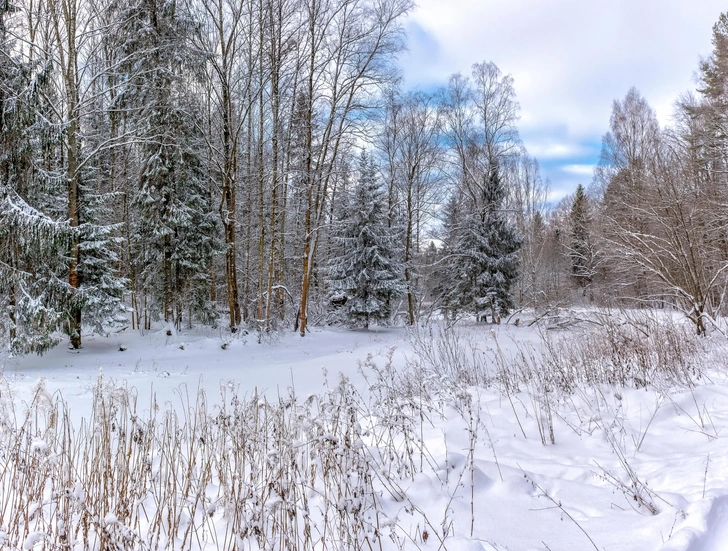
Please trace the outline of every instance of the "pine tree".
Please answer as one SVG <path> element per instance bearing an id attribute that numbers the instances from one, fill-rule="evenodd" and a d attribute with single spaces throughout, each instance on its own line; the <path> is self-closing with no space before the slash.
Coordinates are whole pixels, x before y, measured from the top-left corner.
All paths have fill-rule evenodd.
<path id="1" fill-rule="evenodd" d="M 329 264 L 329 275 L 330 295 L 333 303 L 343 304 L 350 322 L 368 327 L 371 320 L 387 320 L 391 314 L 391 302 L 405 291 L 403 269 L 396 259 L 398 252 L 395 235 L 388 226 L 387 215 L 383 210 L 384 196 L 377 181 L 376 170 L 373 160 L 362 152 L 359 168 L 359 180 L 347 201 L 333 236 L 336 250 Z"/>
<path id="2" fill-rule="evenodd" d="M 481 201 L 462 216 L 462 222 L 457 231 L 457 240 L 452 249 L 452 266 L 450 270 L 451 288 L 444 301 L 447 308 L 454 312 L 465 311 L 474 313 L 477 319 L 486 319 L 489 311 L 495 324 L 513 307 L 514 302 L 511 290 L 519 274 L 519 250 L 522 242 L 502 210 L 505 192 L 498 170 L 495 166 L 490 171 L 481 192 Z"/>
<path id="3" fill-rule="evenodd" d="M 718 21 L 714 25 L 712 31 L 712 39 L 713 51 L 711 55 L 701 61 L 700 65 L 702 85 L 698 90 L 712 102 L 718 102 L 724 106 L 728 100 L 728 11 L 720 14 Z"/>

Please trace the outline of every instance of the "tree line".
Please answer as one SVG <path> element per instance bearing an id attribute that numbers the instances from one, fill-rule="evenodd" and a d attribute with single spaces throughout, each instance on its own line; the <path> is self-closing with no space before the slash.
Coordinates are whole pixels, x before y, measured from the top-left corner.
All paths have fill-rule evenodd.
<path id="1" fill-rule="evenodd" d="M 700 62 L 698 87 L 695 91 L 681 95 L 675 102 L 671 125 L 661 129 L 654 111 L 635 88 L 630 89 L 623 99 L 614 101 L 607 134 L 603 138 L 601 159 L 588 192 L 581 187 L 557 215 L 568 221 L 570 232 L 568 251 L 573 276 L 584 293 L 600 302 L 620 302 L 641 306 L 676 308 L 691 320 L 700 335 L 716 325 L 716 318 L 726 313 L 725 297 L 728 286 L 728 223 L 726 207 L 728 203 L 728 143 L 725 131 L 728 112 L 728 14 L 723 13 L 713 28 L 711 54 Z"/>
<path id="2" fill-rule="evenodd" d="M 0 0 L 0 337 L 13 353 L 44 352 L 67 333 L 73 348 L 81 347 L 81 332 L 121 322 L 146 331 L 157 319 L 179 327 L 198 323 L 264 331 L 291 325 L 304 336 L 308 325 L 345 320 L 363 324 L 398 316 L 409 325 L 436 312 L 454 320 L 465 313 L 496 322 L 517 306 L 543 311 L 588 296 L 590 300 L 660 301 L 683 309 L 700 325 L 720 307 L 723 287 L 722 143 L 724 18 L 715 26 L 714 54 L 700 66 L 705 86 L 694 96 L 681 98 L 676 128 L 660 131 L 652 112 L 635 91 L 617 103 L 594 184 L 555 209 L 548 209 L 548 186 L 517 132 L 518 106 L 512 79 L 489 61 L 473 65 L 471 75 L 454 74 L 440 91 L 403 91 L 396 62 L 406 43 L 402 20 L 414 5 L 405 0 Z M 687 252 L 680 259 L 667 258 L 679 245 Z"/>

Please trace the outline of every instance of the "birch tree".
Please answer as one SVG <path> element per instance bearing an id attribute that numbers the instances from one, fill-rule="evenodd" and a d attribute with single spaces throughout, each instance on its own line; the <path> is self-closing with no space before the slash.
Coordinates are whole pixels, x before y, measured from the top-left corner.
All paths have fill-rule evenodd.
<path id="1" fill-rule="evenodd" d="M 444 177 L 442 173 L 443 150 L 439 142 L 441 119 L 440 109 L 434 97 L 419 91 L 406 94 L 390 93 L 385 109 L 385 116 L 378 141 L 378 146 L 383 159 L 388 187 L 387 197 L 389 225 L 393 227 L 395 219 L 401 220 L 404 246 L 403 257 L 407 304 L 407 324 L 414 324 L 419 312 L 422 295 L 419 288 L 417 261 L 425 231 L 435 214 L 435 209 L 444 195 Z"/>
<path id="2" fill-rule="evenodd" d="M 347 150 L 350 141 L 372 103 L 372 96 L 377 89 L 393 77 L 391 60 L 403 47 L 404 36 L 401 21 L 412 6 L 409 0 L 388 0 L 373 2 L 366 0 L 345 0 L 335 3 L 328 0 L 309 0 L 305 2 L 306 24 L 305 46 L 306 58 L 301 96 L 300 122 L 304 139 L 303 145 L 300 181 L 303 201 L 301 292 L 296 326 L 301 335 L 305 335 L 308 319 L 307 310 L 321 227 L 325 220 L 326 204 L 338 158 Z"/>

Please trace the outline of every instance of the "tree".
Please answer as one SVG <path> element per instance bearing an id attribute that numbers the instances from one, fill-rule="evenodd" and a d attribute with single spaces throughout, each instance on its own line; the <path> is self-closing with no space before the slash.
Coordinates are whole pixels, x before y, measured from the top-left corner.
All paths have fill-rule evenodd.
<path id="1" fill-rule="evenodd" d="M 517 230 L 523 241 L 520 251 L 521 259 L 521 276 L 518 280 L 518 303 L 535 308 L 539 305 L 547 305 L 546 293 L 548 273 L 545 263 L 544 248 L 544 215 L 546 211 L 549 192 L 549 182 L 542 179 L 538 161 L 529 155 L 523 146 L 516 154 L 509 155 L 507 159 L 508 194 L 506 201 L 507 208 L 512 213 Z"/>
<path id="2" fill-rule="evenodd" d="M 483 197 L 482 187 L 488 181 L 490 170 L 497 166 L 504 180 L 514 165 L 513 160 L 520 152 L 520 141 L 515 124 L 517 120 L 519 107 L 516 101 L 512 76 L 502 74 L 492 61 L 472 65 L 472 80 L 458 73 L 451 76 L 447 87 L 442 91 L 443 131 L 449 146 L 452 168 L 450 172 L 452 181 L 472 204 L 477 204 Z"/>
<path id="3" fill-rule="evenodd" d="M 711 155 L 703 156 L 694 146 L 702 140 L 692 132 L 697 128 L 690 123 L 670 132 L 661 132 L 654 118 L 654 113 L 636 91 L 632 89 L 623 103 L 616 102 L 612 125 L 627 132 L 614 133 L 614 138 L 605 145 L 616 162 L 607 172 L 604 212 L 609 228 L 605 235 L 611 253 L 610 264 L 620 287 L 631 285 L 634 299 L 643 304 L 670 304 L 680 310 L 693 322 L 698 333 L 703 335 L 721 308 L 727 283 L 728 263 L 725 252 L 725 228 L 721 210 L 716 203 L 713 173 L 716 168 Z"/>
<path id="4" fill-rule="evenodd" d="M 73 297 L 64 276 L 66 252 L 75 234 L 66 220 L 57 220 L 32 207 L 26 197 L 45 197 L 35 188 L 43 188 L 42 173 L 36 165 L 40 153 L 59 144 L 59 128 L 42 115 L 42 95 L 47 88 L 50 71 L 50 64 L 25 62 L 14 53 L 7 31 L 8 19 L 15 9 L 7 2 L 0 2 L 0 326 L 3 330 L 0 341 L 7 345 L 10 354 L 43 353 L 60 342 L 57 333 L 66 321 L 65 314 Z"/>
<path id="5" fill-rule="evenodd" d="M 306 333 L 308 303 L 320 234 L 327 210 L 326 205 L 336 171 L 339 156 L 344 154 L 349 140 L 366 120 L 365 114 L 372 105 L 377 90 L 393 80 L 391 59 L 404 48 L 404 31 L 400 22 L 414 4 L 409 0 L 346 0 L 336 3 L 328 3 L 321 0 L 306 0 L 304 11 L 307 15 L 305 45 L 305 65 L 299 112 L 302 140 L 299 184 L 303 201 L 301 289 L 299 309 L 296 326 L 302 336 Z"/>
<path id="6" fill-rule="evenodd" d="M 728 13 L 721 13 L 718 20 L 713 26 L 712 39 L 713 50 L 710 56 L 700 62 L 700 84 L 698 90 L 705 101 L 700 107 L 703 111 L 707 111 L 707 130 L 709 134 L 705 136 L 713 147 L 725 148 L 726 142 L 726 130 L 728 130 Z"/>
<path id="7" fill-rule="evenodd" d="M 517 148 L 520 141 L 515 123 L 518 118 L 519 107 L 513 85 L 513 77 L 509 75 L 503 75 L 499 68 L 492 62 L 483 62 L 472 65 L 472 75 L 474 86 L 472 97 L 474 104 L 479 116 L 481 153 L 485 168 L 497 165 L 504 167 L 506 157 L 519 154 Z"/>
<path id="8" fill-rule="evenodd" d="M 343 211 L 343 216 L 335 230 L 334 237 L 338 255 L 330 260 L 328 280 L 333 303 L 343 304 L 350 321 L 368 327 L 371 320 L 387 320 L 391 314 L 391 301 L 401 295 L 405 289 L 402 266 L 395 260 L 398 253 L 395 233 L 387 226 L 387 215 L 383 208 L 383 194 L 377 181 L 375 164 L 371 158 L 362 152 L 359 169 L 359 180 Z"/>
<path id="9" fill-rule="evenodd" d="M 62 261 L 69 244 L 73 241 L 74 231 L 67 222 L 58 222 L 31 207 L 10 186 L 0 184 L 0 306 L 6 315 L 0 319 L 0 327 L 5 327 L 9 352 L 14 354 L 43 353 L 57 344 L 59 339 L 56 333 L 66 320 L 65 312 L 73 297 L 62 275 L 65 267 Z"/>
<path id="10" fill-rule="evenodd" d="M 238 284 L 237 194 L 239 177 L 241 130 L 249 114 L 249 102 L 245 101 L 252 86 L 252 68 L 245 66 L 244 45 L 245 3 L 227 0 L 203 0 L 197 3 L 201 19 L 204 23 L 196 35 L 200 42 L 200 49 L 207 52 L 207 78 L 210 107 L 207 142 L 209 154 L 220 196 L 219 211 L 225 246 L 225 279 L 229 330 L 236 331 L 242 320 Z"/>
<path id="11" fill-rule="evenodd" d="M 649 210 L 651 198 L 648 184 L 659 152 L 660 130 L 654 110 L 635 88 L 631 88 L 622 101 L 614 100 L 610 123 L 610 131 L 604 136 L 600 162 L 595 173 L 595 180 L 603 195 L 603 217 L 610 222 L 605 227 L 605 237 L 611 241 L 618 240 L 625 232 L 644 233 L 648 231 L 651 217 Z M 649 287 L 650 277 L 643 269 L 635 266 L 627 267 L 618 256 L 614 256 L 607 263 L 610 273 L 609 279 L 616 285 L 615 293 L 618 298 L 625 300 L 644 298 L 655 290 Z M 616 252 L 612 246 L 611 252 Z"/>
<path id="12" fill-rule="evenodd" d="M 40 10 L 28 12 L 28 24 L 32 27 L 41 23 L 37 19 L 47 15 L 45 41 L 38 49 L 53 69 L 48 89 L 43 95 L 49 117 L 61 130 L 55 147 L 44 152 L 44 171 L 62 184 L 65 197 L 58 197 L 62 187 L 56 184 L 50 194 L 54 195 L 49 205 L 37 205 L 48 215 L 61 215 L 59 206 L 64 207 L 63 217 L 68 219 L 73 230 L 71 243 L 65 256 L 70 297 L 66 309 L 66 326 L 72 348 L 81 347 L 82 316 L 96 328 L 115 320 L 122 310 L 121 293 L 125 283 L 115 270 L 117 241 L 113 236 L 116 228 L 106 222 L 102 208 L 108 197 L 101 186 L 100 167 L 102 155 L 120 144 L 119 137 L 103 135 L 98 123 L 101 117 L 100 83 L 118 67 L 104 66 L 102 52 L 105 27 L 101 16 L 107 5 L 95 2 L 81 3 L 71 0 L 48 0 Z M 31 47 L 31 61 L 36 53 Z"/>
<path id="13" fill-rule="evenodd" d="M 191 89 L 193 71 L 203 63 L 199 53 L 189 47 L 189 38 L 196 25 L 190 14 L 175 2 L 161 3 L 145 0 L 133 0 L 120 15 L 125 26 L 121 45 L 127 60 L 124 66 L 130 76 L 123 98 L 124 106 L 132 112 L 138 159 L 138 187 L 131 203 L 138 214 L 132 222 L 131 248 L 135 253 L 135 268 L 145 292 L 152 300 L 155 317 L 160 315 L 164 321 L 180 326 L 183 313 L 187 312 L 207 321 L 214 319 L 215 313 L 208 297 L 209 260 L 218 248 L 218 233 L 214 215 L 208 207 L 208 190 L 203 162 L 205 147 L 200 130 L 199 109 Z"/>
<path id="14" fill-rule="evenodd" d="M 119 320 L 124 279 L 115 272 L 117 241 L 113 236 L 115 228 L 102 220 L 106 194 L 101 190 L 99 158 L 112 145 L 110 140 L 100 139 L 96 116 L 103 112 L 88 96 L 99 97 L 89 92 L 89 82 L 98 80 L 103 69 L 96 63 L 97 45 L 93 28 L 86 27 L 84 32 L 76 30 L 87 12 L 81 14 L 76 4 L 40 5 L 38 10 L 25 13 L 25 23 L 36 31 L 40 25 L 47 25 L 43 44 L 31 43 L 32 48 L 14 50 L 6 34 L 6 15 L 19 10 L 4 2 L 0 7 L 1 60 L 0 109 L 0 140 L 3 152 L 0 156 L 1 217 L 4 225 L 0 236 L 2 289 L 7 305 L 10 348 L 15 353 L 42 352 L 58 341 L 54 332 L 63 329 L 70 335 L 73 348 L 81 346 L 81 313 L 86 324 L 101 332 L 103 325 Z M 82 75 L 77 71 L 81 59 L 89 69 Z M 81 53 L 77 47 L 79 41 L 86 46 Z M 22 26 L 13 31 L 18 36 Z"/>
<path id="15" fill-rule="evenodd" d="M 569 218 L 570 236 L 569 257 L 571 261 L 571 268 L 572 276 L 579 287 L 586 288 L 592 283 L 595 269 L 595 252 L 590 232 L 591 219 L 589 202 L 583 186 L 579 183 L 573 199 Z"/>
<path id="16" fill-rule="evenodd" d="M 452 267 L 450 271 L 451 289 L 445 299 L 446 307 L 456 312 L 460 310 L 474 313 L 477 319 L 486 319 L 489 312 L 494 323 L 500 323 L 501 318 L 515 305 L 511 290 L 519 274 L 519 250 L 522 242 L 502 211 L 505 192 L 497 167 L 493 167 L 482 188 L 482 197 L 477 205 L 471 205 L 458 230 L 458 238 L 452 253 Z"/>
<path id="17" fill-rule="evenodd" d="M 383 159 L 388 187 L 387 200 L 389 225 L 394 228 L 395 220 L 403 225 L 405 279 L 407 287 L 407 324 L 414 324 L 419 311 L 419 304 L 422 294 L 418 280 L 419 272 L 417 264 L 424 230 L 434 215 L 434 208 L 442 196 L 442 181 L 441 174 L 442 148 L 439 143 L 440 113 L 433 97 L 419 92 L 404 94 L 393 92 L 388 95 L 385 107 L 383 125 L 378 138 L 378 146 Z"/>
<path id="18" fill-rule="evenodd" d="M 441 243 L 431 274 L 431 282 L 433 301 L 431 310 L 440 309 L 446 319 L 450 316 L 455 317 L 457 310 L 457 303 L 451 300 L 452 283 L 451 274 L 451 262 L 456 257 L 458 244 L 460 239 L 460 231 L 463 226 L 463 200 L 458 194 L 450 194 L 442 208 L 440 218 L 441 223 L 438 229 L 438 236 Z"/>

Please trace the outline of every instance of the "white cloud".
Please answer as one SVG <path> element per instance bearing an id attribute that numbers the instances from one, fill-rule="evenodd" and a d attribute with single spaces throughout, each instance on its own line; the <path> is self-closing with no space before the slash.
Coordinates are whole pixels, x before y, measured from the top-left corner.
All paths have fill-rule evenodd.
<path id="1" fill-rule="evenodd" d="M 569 159 L 586 154 L 589 149 L 577 143 L 569 143 L 543 142 L 537 138 L 532 140 L 526 139 L 525 144 L 530 155 L 542 161 L 553 159 Z"/>
<path id="2" fill-rule="evenodd" d="M 599 159 L 592 146 L 607 132 L 613 99 L 624 97 L 630 87 L 635 86 L 655 108 L 662 125 L 670 122 L 674 101 L 680 93 L 695 87 L 694 78 L 700 57 L 711 53 L 711 30 L 721 11 L 728 8 L 724 0 L 702 0 L 698 3 L 678 0 L 418 0 L 419 7 L 410 15 L 410 24 L 418 28 L 418 40 L 410 44 L 410 53 L 402 57 L 406 82 L 414 87 L 444 84 L 448 75 L 455 72 L 469 74 L 471 64 L 485 60 L 494 61 L 502 71 L 513 75 L 523 116 L 520 123 L 521 134 L 530 152 L 538 158 L 564 159 L 567 164 L 583 164 L 587 159 L 577 158 L 590 148 L 594 163 Z M 561 127 L 557 140 L 545 140 L 546 128 Z"/>
<path id="3" fill-rule="evenodd" d="M 563 199 L 568 196 L 572 192 L 569 190 L 563 189 L 559 189 L 551 190 L 548 196 L 548 203 L 549 203 L 555 206 L 557 204 Z"/>
<path id="4" fill-rule="evenodd" d="M 580 176 L 592 177 L 594 170 L 596 165 L 590 164 L 572 164 L 568 165 L 565 165 L 560 169 L 567 173 Z"/>

